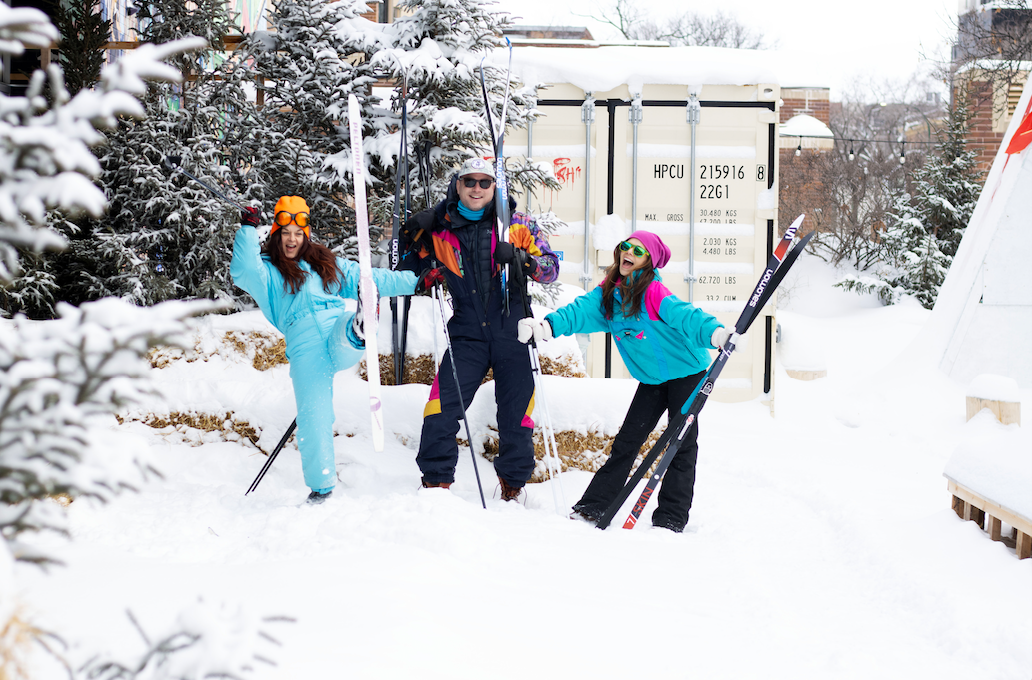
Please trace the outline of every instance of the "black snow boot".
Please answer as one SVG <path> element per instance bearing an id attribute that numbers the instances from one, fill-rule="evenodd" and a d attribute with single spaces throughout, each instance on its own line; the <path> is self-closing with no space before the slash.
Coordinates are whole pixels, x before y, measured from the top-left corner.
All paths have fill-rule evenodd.
<path id="1" fill-rule="evenodd" d="M 332 495 L 332 489 L 324 493 L 314 490 L 312 490 L 306 500 L 306 504 L 321 504 Z"/>
<path id="2" fill-rule="evenodd" d="M 597 507 L 578 503 L 572 507 L 571 519 L 579 519 L 593 523 L 597 523 L 606 511 Z"/>

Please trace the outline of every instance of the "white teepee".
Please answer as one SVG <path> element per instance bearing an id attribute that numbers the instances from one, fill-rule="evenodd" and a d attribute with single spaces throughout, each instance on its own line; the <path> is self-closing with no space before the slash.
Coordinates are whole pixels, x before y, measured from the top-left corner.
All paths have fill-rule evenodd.
<path id="1" fill-rule="evenodd" d="M 1032 387 L 1032 145 L 1009 155 L 1006 150 L 1017 129 L 1032 107 L 1032 85 L 1026 83 L 1023 94 L 992 166 L 953 263 L 942 286 L 930 319 L 920 342 L 931 351 L 940 368 L 953 379 L 966 383 L 979 374 L 990 373 L 1013 378 L 1024 388 Z"/>

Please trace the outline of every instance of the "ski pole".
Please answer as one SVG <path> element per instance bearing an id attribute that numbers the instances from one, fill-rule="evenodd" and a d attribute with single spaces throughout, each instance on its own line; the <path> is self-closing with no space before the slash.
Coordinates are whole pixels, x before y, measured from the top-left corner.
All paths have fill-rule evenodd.
<path id="1" fill-rule="evenodd" d="M 486 509 L 486 503 L 477 465 L 474 449 L 474 442 L 471 433 L 456 366 L 455 359 L 444 310 L 443 291 L 437 299 L 441 302 L 439 306 L 453 377 L 455 382 L 458 399 L 461 410 L 471 454 L 475 474 L 483 508 Z M 433 285 L 436 289 L 441 284 L 437 283 Z"/>
<path id="2" fill-rule="evenodd" d="M 173 176 L 180 172 L 199 184 L 213 194 L 233 206 L 244 212 L 245 208 L 235 201 L 231 199 L 224 194 L 198 178 L 184 169 L 181 164 L 181 157 L 170 155 L 166 157 L 164 162 L 167 168 L 173 171 Z"/>
<path id="3" fill-rule="evenodd" d="M 541 407 L 542 433 L 545 450 L 544 458 L 549 475 L 553 499 L 557 514 L 565 514 L 567 507 L 564 489 L 561 478 L 561 461 L 558 454 L 558 449 L 554 435 L 554 429 L 543 384 L 543 374 L 536 340 L 532 334 L 528 348 L 535 385 L 535 390 Z M 529 317 L 533 316 L 529 301 L 528 286 L 525 273 L 518 259 L 513 268 L 516 272 L 515 282 L 521 295 L 525 316 Z M 558 487 L 558 497 L 556 492 Z"/>
<path id="4" fill-rule="evenodd" d="M 249 488 L 245 493 L 245 496 L 256 489 L 258 485 L 263 478 L 277 456 L 284 446 L 295 429 L 297 424 L 296 417 L 284 434 L 255 479 Z"/>

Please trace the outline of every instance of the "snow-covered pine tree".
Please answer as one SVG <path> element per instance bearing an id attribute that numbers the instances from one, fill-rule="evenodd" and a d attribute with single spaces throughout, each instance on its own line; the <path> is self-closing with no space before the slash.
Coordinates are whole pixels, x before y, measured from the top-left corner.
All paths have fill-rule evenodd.
<path id="1" fill-rule="evenodd" d="M 35 319 L 51 318 L 54 313 L 54 306 L 59 287 L 52 262 L 61 254 L 55 253 L 41 253 L 29 251 L 20 253 L 20 274 L 15 280 L 8 283 L 0 283 L 0 316 L 12 316 L 16 314 L 22 314 Z"/>
<path id="2" fill-rule="evenodd" d="M 912 190 L 897 197 L 887 213 L 887 227 L 881 239 L 885 259 L 874 278 L 850 276 L 835 285 L 862 293 L 875 292 L 885 304 L 892 304 L 905 294 L 913 294 L 928 310 L 934 306 L 938 293 L 978 199 L 983 179 L 977 168 L 975 153 L 966 149 L 968 107 L 965 95 L 961 93 L 956 97 L 944 127 L 937 134 L 937 143 L 923 165 L 914 172 L 911 179 Z"/>
<path id="3" fill-rule="evenodd" d="M 270 223 L 272 209 L 279 195 L 296 193 L 297 186 L 289 179 L 269 170 L 270 159 L 290 158 L 289 162 L 272 161 L 272 165 L 291 165 L 311 171 L 315 164 L 299 141 L 289 139 L 272 129 L 255 99 L 256 74 L 249 64 L 247 49 L 254 38 L 246 35 L 241 47 L 230 53 L 194 95 L 199 104 L 199 112 L 209 115 L 208 124 L 219 129 L 217 145 L 223 163 L 215 169 L 223 173 L 220 178 L 223 186 L 233 187 L 242 204 L 259 206 Z"/>
<path id="4" fill-rule="evenodd" d="M 897 198 L 889 214 L 889 225 L 883 238 L 889 267 L 879 276 L 894 291 L 893 298 L 902 293 L 912 293 L 926 308 L 931 309 L 978 199 L 982 178 L 975 165 L 975 154 L 965 149 L 968 110 L 963 97 L 959 95 L 949 113 L 947 124 L 939 133 L 934 151 L 912 177 L 912 191 Z M 882 291 L 883 300 L 889 297 Z"/>
<path id="5" fill-rule="evenodd" d="M 492 140 L 485 113 L 480 77 L 482 59 L 495 125 L 499 124 L 506 86 L 506 70 L 491 59 L 491 53 L 504 45 L 502 30 L 513 23 L 507 14 L 491 11 L 489 3 L 473 0 L 406 0 L 399 5 L 403 15 L 385 29 L 392 38 L 393 48 L 378 51 L 372 60 L 395 84 L 408 83 L 409 149 L 429 140 L 432 172 L 431 199 L 435 203 L 443 198 L 447 184 L 456 169 L 471 153 L 489 157 L 493 155 Z M 540 84 L 524 85 L 513 78 L 506 123 L 509 129 L 524 128 L 538 113 L 533 106 Z M 525 163 L 508 163 L 510 186 L 515 194 L 545 185 L 555 190 L 559 188 L 548 168 Z M 392 193 L 379 198 L 378 213 L 390 213 Z M 413 192 L 413 211 L 423 208 L 422 189 Z M 401 135 L 396 131 L 387 144 L 397 153 Z M 421 187 L 414 162 L 411 179 L 413 187 Z M 401 109 L 397 94 L 391 106 L 396 113 Z"/>
<path id="6" fill-rule="evenodd" d="M 955 255 L 979 197 L 984 179 L 977 167 L 977 154 L 965 147 L 968 132 L 969 108 L 967 96 L 959 91 L 949 111 L 945 126 L 939 131 L 935 151 L 914 175 L 915 185 L 912 203 L 915 212 L 921 215 L 926 226 L 934 236 L 941 251 L 951 257 Z"/>
<path id="7" fill-rule="evenodd" d="M 60 321 L 0 320 L 0 536 L 4 550 L 24 531 L 55 526 L 52 511 L 34 501 L 55 493 L 106 495 L 122 483 L 104 471 L 102 458 L 91 458 L 87 426 L 97 414 L 109 412 L 140 392 L 139 368 L 127 359 L 146 352 L 148 338 L 169 340 L 184 328 L 180 320 L 195 313 L 196 307 L 168 307 L 149 315 L 109 305 L 79 309 L 63 306 Z M 105 69 L 97 88 L 69 96 L 58 64 L 32 75 L 26 97 L 0 96 L 0 107 L 7 113 L 0 150 L 0 202 L 9 207 L 0 212 L 0 250 L 7 265 L 0 273 L 15 283 L 19 266 L 15 246 L 33 255 L 64 246 L 58 234 L 45 227 L 49 211 L 102 213 L 105 197 L 89 178 L 100 170 L 88 147 L 104 141 L 97 128 L 115 125 L 117 115 L 143 115 L 142 107 L 131 94 L 145 91 L 144 77 L 173 82 L 180 74 L 161 60 L 198 46 L 185 40 L 173 45 L 145 46 L 118 65 Z M 25 45 L 49 44 L 58 35 L 43 13 L 31 8 L 12 9 L 0 4 L 0 51 L 16 55 Z M 14 556 L 37 561 L 45 559 L 15 544 Z M 49 86 L 50 102 L 42 95 Z"/>
<path id="8" fill-rule="evenodd" d="M 934 234 L 922 216 L 913 212 L 911 194 L 904 194 L 897 202 L 892 214 L 895 224 L 886 231 L 884 241 L 892 268 L 880 275 L 888 287 L 880 290 L 879 294 L 883 301 L 889 304 L 897 302 L 901 294 L 912 294 L 927 310 L 932 308 L 952 260 L 950 256 L 943 253 Z"/>
<path id="9" fill-rule="evenodd" d="M 71 0 L 71 2 L 57 2 L 56 25 L 61 34 L 60 43 L 57 58 L 63 69 L 69 92 L 73 95 L 82 89 L 91 87 L 99 80 L 101 68 L 105 61 L 105 52 L 102 47 L 110 39 L 111 21 L 103 18 L 99 0 Z"/>
<path id="10" fill-rule="evenodd" d="M 350 201 L 353 191 L 347 112 L 347 96 L 353 92 L 363 105 L 364 137 L 375 138 L 377 113 L 371 107 L 370 94 L 376 79 L 369 58 L 383 37 L 378 26 L 360 17 L 369 9 L 362 0 L 285 0 L 275 3 L 269 13 L 270 32 L 251 36 L 242 46 L 245 56 L 242 62 L 250 67 L 263 97 L 262 111 L 268 127 L 269 154 L 259 161 L 269 189 L 268 200 L 274 202 L 279 195 L 293 194 L 303 196 L 311 207 L 314 236 L 340 254 L 357 254 L 354 213 Z"/>
<path id="11" fill-rule="evenodd" d="M 148 117 L 139 121 L 122 121 L 99 158 L 103 171 L 101 182 L 109 201 L 108 215 L 91 225 L 89 238 L 74 242 L 75 256 L 81 260 L 78 297 L 84 300 L 116 295 L 144 305 L 171 299 L 201 297 L 226 300 L 235 292 L 228 272 L 232 239 L 239 222 L 239 211 L 182 174 L 173 174 L 165 162 L 169 155 L 180 156 L 183 167 L 196 177 L 231 194 L 236 191 L 222 182 L 226 172 L 221 143 L 221 110 L 208 104 L 203 94 L 211 78 L 209 63 L 215 56 L 213 52 L 203 51 L 178 57 L 177 66 L 194 78 L 181 86 L 152 84 L 143 99 Z M 196 3 L 182 0 L 144 0 L 139 4 L 141 20 L 140 40 L 159 44 L 191 33 L 204 38 L 216 47 L 233 24 L 224 3 L 212 0 Z"/>
<path id="12" fill-rule="evenodd" d="M 113 412 L 151 390 L 146 354 L 151 345 L 182 342 L 186 317 L 213 306 L 209 302 L 172 303 L 141 309 L 119 300 L 104 300 L 76 307 L 60 304 L 56 321 L 0 320 L 0 676 L 19 671 L 20 654 L 45 635 L 51 643 L 56 636 L 41 631 L 17 611 L 20 594 L 14 560 L 46 564 L 57 560 L 24 539 L 40 530 L 66 531 L 61 505 L 50 500 L 53 495 L 106 499 L 141 480 L 148 467 L 138 447 L 118 445 L 111 430 Z M 194 40 L 174 44 L 142 46 L 103 70 L 97 88 L 69 96 L 58 64 L 33 74 L 26 97 L 0 96 L 0 110 L 5 111 L 0 158 L 0 276 L 9 283 L 19 273 L 18 251 L 34 254 L 64 245 L 58 232 L 45 228 L 50 211 L 103 213 L 104 195 L 90 180 L 101 171 L 89 148 L 105 140 L 98 128 L 117 125 L 116 116 L 141 116 L 145 111 L 135 96 L 146 92 L 145 78 L 174 82 L 182 75 L 162 60 L 201 46 Z M 236 677 L 253 664 L 266 621 L 209 606 L 203 611 L 188 612 L 135 659 L 106 660 L 87 650 L 82 663 L 61 659 L 71 678 L 191 677 L 202 667 L 208 677 Z M 17 54 L 27 45 L 47 46 L 58 36 L 42 11 L 0 4 L 0 53 Z M 222 645 L 196 644 L 212 630 L 212 622 L 223 629 Z"/>

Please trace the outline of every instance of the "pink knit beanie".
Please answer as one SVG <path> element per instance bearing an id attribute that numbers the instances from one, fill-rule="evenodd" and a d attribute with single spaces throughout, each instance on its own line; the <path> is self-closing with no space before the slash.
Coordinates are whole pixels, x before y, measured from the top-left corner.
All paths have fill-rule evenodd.
<path id="1" fill-rule="evenodd" d="M 653 268 L 658 269 L 662 268 L 669 262 L 671 255 L 671 251 L 661 239 L 658 235 L 647 231 L 639 230 L 632 233 L 627 239 L 635 238 L 642 243 L 651 256 Z"/>

